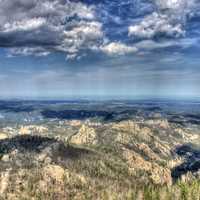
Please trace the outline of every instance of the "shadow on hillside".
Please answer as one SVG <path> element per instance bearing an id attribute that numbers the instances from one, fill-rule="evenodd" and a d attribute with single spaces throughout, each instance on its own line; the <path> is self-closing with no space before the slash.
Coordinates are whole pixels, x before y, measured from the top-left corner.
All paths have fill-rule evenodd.
<path id="1" fill-rule="evenodd" d="M 49 154 L 54 157 L 60 157 L 64 159 L 72 159 L 79 158 L 87 154 L 91 153 L 90 151 L 85 149 L 74 147 L 70 145 L 65 145 L 64 143 L 53 138 L 37 136 L 24 135 L 22 136 L 18 136 L 11 138 L 0 140 L 0 154 L 2 155 L 7 154 L 15 150 L 17 150 L 18 153 L 25 154 L 26 152 L 36 154 L 44 153 Z"/>
<path id="2" fill-rule="evenodd" d="M 200 168 L 200 149 L 190 144 L 185 144 L 181 146 L 178 146 L 175 151 L 176 154 L 184 158 L 185 160 L 182 164 L 172 169 L 171 174 L 173 179 L 175 180 L 179 179 L 182 175 L 187 174 L 187 172 L 193 172 L 191 173 L 197 172 Z"/>

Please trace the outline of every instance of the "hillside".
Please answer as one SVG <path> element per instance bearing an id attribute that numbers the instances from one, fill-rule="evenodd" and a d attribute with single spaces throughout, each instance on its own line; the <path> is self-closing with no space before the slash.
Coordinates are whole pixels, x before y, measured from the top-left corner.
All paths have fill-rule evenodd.
<path id="1" fill-rule="evenodd" d="M 168 122 L 168 120 L 163 118 L 157 118 L 137 121 L 135 119 L 123 120 L 119 122 L 96 122 L 88 120 L 70 120 L 64 121 L 59 125 L 52 127 L 45 125 L 23 126 L 15 130 L 16 133 L 6 133 L 5 129 L 0 135 L 0 195 L 2 199 L 45 199 L 137 199 L 194 199 L 198 200 L 200 196 L 200 134 L 178 124 Z"/>

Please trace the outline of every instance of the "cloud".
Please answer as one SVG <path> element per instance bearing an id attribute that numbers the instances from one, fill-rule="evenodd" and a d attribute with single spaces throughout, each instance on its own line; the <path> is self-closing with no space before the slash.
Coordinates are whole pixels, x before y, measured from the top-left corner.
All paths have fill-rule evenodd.
<path id="1" fill-rule="evenodd" d="M 148 51 L 150 50 L 161 49 L 169 47 L 178 45 L 178 43 L 177 42 L 173 40 L 160 42 L 156 42 L 152 40 L 146 40 L 136 43 L 136 45 L 135 46 L 142 51 L 144 50 Z"/>
<path id="2" fill-rule="evenodd" d="M 149 40 L 155 40 L 159 41 L 160 38 L 167 40 L 181 38 L 187 35 L 188 30 L 186 26 L 190 18 L 195 17 L 200 13 L 198 9 L 199 4 L 197 4 L 198 0 L 150 0 L 146 1 L 140 0 L 126 1 L 128 0 L 104 1 L 89 1 L 73 0 L 0 0 L 0 47 L 6 47 L 11 55 L 15 56 L 20 55 L 28 56 L 32 55 L 39 56 L 43 56 L 48 55 L 54 52 L 61 52 L 66 54 L 67 59 L 79 58 L 91 52 L 102 52 L 108 55 L 122 55 L 140 50 L 137 46 L 138 38 L 140 41 Z"/>
<path id="3" fill-rule="evenodd" d="M 51 52 L 44 48 L 40 47 L 21 47 L 16 48 L 10 48 L 9 52 L 8 57 L 21 56 L 21 55 L 26 56 L 34 55 L 37 56 L 46 56 L 50 54 Z"/>
<path id="4" fill-rule="evenodd" d="M 189 0 L 191 1 L 185 0 L 164 0 L 166 1 L 160 0 L 154 0 L 155 4 L 159 7 L 157 8 L 164 9 L 169 9 L 179 11 L 181 11 L 185 12 L 186 10 L 184 11 L 184 9 L 187 9 L 191 7 L 195 2 L 194 0 Z"/>
<path id="5" fill-rule="evenodd" d="M 138 49 L 137 48 L 132 46 L 128 46 L 124 44 L 117 42 L 113 42 L 111 43 L 110 43 L 101 47 L 101 50 L 105 53 L 109 55 L 124 55 L 124 54 L 137 52 Z"/>
<path id="6" fill-rule="evenodd" d="M 40 28 L 41 27 L 46 23 L 46 20 L 43 18 L 34 18 L 32 19 L 17 21 L 10 23 L 9 22 L 5 23 L 2 27 L 2 32 L 7 33 L 17 32 L 22 31 L 33 31 Z"/>
<path id="7" fill-rule="evenodd" d="M 139 23 L 129 26 L 129 36 L 142 39 L 148 39 L 158 37 L 163 37 L 178 38 L 184 36 L 186 32 L 185 28 L 185 24 L 187 23 L 188 14 L 191 14 L 193 8 L 194 8 L 195 4 L 195 0 L 188 1 L 186 0 L 155 0 L 153 1 L 157 9 L 153 13 L 149 14 L 142 19 Z"/>
<path id="8" fill-rule="evenodd" d="M 182 25 L 183 24 L 176 23 L 178 24 L 172 24 L 168 15 L 160 14 L 159 14 L 155 12 L 154 13 L 144 18 L 140 23 L 129 27 L 129 36 L 133 36 L 138 38 L 142 38 L 142 39 L 146 38 L 148 39 L 153 38 L 157 36 L 166 37 L 173 37 L 177 38 L 185 35 L 185 31 Z"/>
<path id="9" fill-rule="evenodd" d="M 62 44 L 57 47 L 55 47 L 59 50 L 68 53 L 67 58 L 74 58 L 80 50 L 87 49 L 93 50 L 94 49 L 98 49 L 98 47 L 102 42 L 103 36 L 102 27 L 101 23 L 94 21 L 90 22 L 86 22 L 82 21 L 73 26 L 73 28 L 71 29 L 63 32 L 63 39 Z"/>
<path id="10" fill-rule="evenodd" d="M 10 54 L 14 53 L 15 55 L 19 54 L 28 55 L 34 54 L 35 55 L 46 55 L 50 52 L 57 51 L 65 52 L 69 57 L 73 55 L 74 56 L 83 49 L 90 49 L 97 48 L 96 46 L 103 41 L 103 33 L 101 29 L 101 23 L 96 20 L 94 8 L 93 6 L 88 6 L 82 3 L 78 2 L 59 0 L 54 1 L 50 0 L 10 0 L 6 1 L 0 1 L 0 47 L 10 47 L 11 49 Z"/>

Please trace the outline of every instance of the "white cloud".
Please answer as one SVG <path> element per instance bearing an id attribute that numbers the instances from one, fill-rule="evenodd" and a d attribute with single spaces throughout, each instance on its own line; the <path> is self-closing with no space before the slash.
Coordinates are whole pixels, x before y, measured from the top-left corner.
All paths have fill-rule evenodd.
<path id="1" fill-rule="evenodd" d="M 196 0 L 189 0 L 191 1 L 185 0 L 153 0 L 154 3 L 157 8 L 154 12 L 144 17 L 139 23 L 129 26 L 129 36 L 140 38 L 148 39 L 153 38 L 157 36 L 164 37 L 169 37 L 176 38 L 184 36 L 186 31 L 185 28 L 186 22 L 187 24 L 188 17 L 193 11 L 196 5 Z"/>
<path id="2" fill-rule="evenodd" d="M 172 24 L 168 16 L 168 15 L 163 14 L 159 14 L 155 12 L 154 13 L 144 18 L 139 24 L 133 25 L 129 27 L 129 36 L 133 36 L 139 38 L 146 38 L 148 39 L 156 37 L 154 36 L 177 37 L 175 38 L 186 35 L 185 34 L 185 30 L 183 28 L 182 24 Z"/>
<path id="3" fill-rule="evenodd" d="M 50 54 L 51 52 L 46 49 L 45 49 L 41 47 L 20 47 L 16 48 L 12 48 L 9 50 L 9 54 L 8 57 L 19 56 L 21 55 L 26 56 L 34 55 L 37 56 L 46 56 Z"/>
<path id="4" fill-rule="evenodd" d="M 17 21 L 5 23 L 2 27 L 2 32 L 7 32 L 7 33 L 11 32 L 24 31 L 29 31 L 40 28 L 42 26 L 46 23 L 46 20 L 44 18 L 38 17 L 40 18 L 36 18 L 24 20 Z"/>
<path id="5" fill-rule="evenodd" d="M 135 46 L 138 50 L 138 51 L 143 52 L 151 52 L 153 50 L 158 49 L 162 49 L 172 47 L 176 47 L 174 46 L 184 49 L 186 49 L 196 45 L 199 41 L 199 38 L 181 38 L 177 40 L 174 39 L 170 40 L 165 40 L 157 42 L 153 40 L 150 39 L 141 41 L 136 43 Z"/>
<path id="6" fill-rule="evenodd" d="M 86 22 L 82 21 L 78 23 L 70 30 L 66 31 L 63 32 L 63 39 L 62 44 L 57 47 L 55 47 L 59 50 L 67 53 L 67 58 L 70 59 L 77 57 L 78 52 L 84 49 L 88 49 L 92 50 L 94 49 L 98 49 L 98 48 L 102 41 L 103 37 L 102 27 L 101 23 L 94 21 L 90 22 Z"/>
<path id="7" fill-rule="evenodd" d="M 137 48 L 136 47 L 128 46 L 122 43 L 117 42 L 114 42 L 110 43 L 101 47 L 101 50 L 105 53 L 109 55 L 124 55 L 124 54 L 137 52 Z"/>
<path id="8" fill-rule="evenodd" d="M 156 49 L 165 48 L 177 45 L 179 44 L 177 42 L 173 40 L 169 40 L 160 42 L 156 42 L 152 40 L 145 40 L 140 42 L 139 42 L 134 45 L 139 49 L 143 51 L 144 50 L 148 51 Z"/>
<path id="9" fill-rule="evenodd" d="M 161 9 L 167 9 L 178 10 L 183 11 L 183 9 L 186 9 L 193 5 L 196 2 L 193 0 L 155 0 L 156 5 Z"/>

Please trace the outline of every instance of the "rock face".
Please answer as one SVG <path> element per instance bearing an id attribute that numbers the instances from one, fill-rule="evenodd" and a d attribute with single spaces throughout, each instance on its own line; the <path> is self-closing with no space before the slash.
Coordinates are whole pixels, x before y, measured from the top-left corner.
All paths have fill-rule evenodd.
<path id="1" fill-rule="evenodd" d="M 126 148 L 123 148 L 123 154 L 122 154 L 129 166 L 130 167 L 136 169 L 141 169 L 147 171 L 149 171 L 151 168 L 151 163 L 146 161 L 137 153 Z"/>
<path id="2" fill-rule="evenodd" d="M 171 172 L 169 169 L 161 167 L 157 165 L 153 165 L 151 170 L 151 174 L 150 178 L 151 178 L 154 184 L 160 185 L 164 185 L 164 184 L 168 185 L 172 185 L 172 181 Z"/>
<path id="3" fill-rule="evenodd" d="M 47 132 L 48 130 L 48 128 L 43 126 L 31 125 L 27 126 L 21 126 L 19 130 L 19 134 L 22 135 L 29 135 L 33 133 L 41 134 Z"/>
<path id="4" fill-rule="evenodd" d="M 171 169 L 172 169 L 182 164 L 183 164 L 184 160 L 183 158 L 179 157 L 177 158 L 176 158 L 167 162 L 167 166 Z"/>
<path id="5" fill-rule="evenodd" d="M 131 170 L 142 170 L 147 173 L 148 173 L 150 178 L 153 182 L 153 183 L 158 185 L 162 185 L 166 184 L 167 185 L 171 185 L 172 183 L 171 172 L 169 169 L 165 168 L 162 167 L 155 163 L 149 162 L 145 160 L 141 156 L 141 155 L 137 153 L 126 148 L 123 148 L 123 156 L 128 164 Z"/>
<path id="6" fill-rule="evenodd" d="M 44 167 L 43 172 L 44 176 L 53 178 L 54 180 L 58 182 L 62 182 L 64 178 L 65 172 L 65 171 L 61 166 L 57 165 L 48 165 Z"/>
<path id="7" fill-rule="evenodd" d="M 31 134 L 31 130 L 27 127 L 22 126 L 19 131 L 19 134 L 22 135 L 27 135 Z"/>
<path id="8" fill-rule="evenodd" d="M 9 162 L 10 158 L 9 154 L 5 154 L 5 156 L 4 154 L 0 160 L 4 162 Z"/>
<path id="9" fill-rule="evenodd" d="M 186 131 L 180 128 L 177 128 L 173 131 L 175 131 L 175 133 L 179 134 L 181 138 L 187 142 L 196 141 L 194 140 L 200 141 L 200 136 L 198 134 L 186 132 Z"/>
<path id="10" fill-rule="evenodd" d="M 45 192 L 43 193 L 48 192 L 48 188 L 51 187 L 53 187 L 54 192 L 59 193 L 57 194 L 61 194 L 64 192 L 62 191 L 66 186 L 67 185 L 78 185 L 81 187 L 88 183 L 87 182 L 86 178 L 82 175 L 70 172 L 68 169 L 65 169 L 58 165 L 54 165 L 50 164 L 52 165 L 48 165 L 42 169 L 41 170 L 41 179 L 38 184 L 39 184 L 40 191 Z M 66 199 L 63 197 L 59 199 Z"/>
<path id="11" fill-rule="evenodd" d="M 134 134 L 135 133 L 139 132 L 140 130 L 140 128 L 138 124 L 133 121 L 129 120 L 128 121 L 124 121 L 117 123 L 113 124 L 112 128 L 118 131 L 126 132 L 130 132 Z"/>
<path id="12" fill-rule="evenodd" d="M 0 195 L 2 195 L 6 190 L 9 184 L 10 173 L 10 169 L 6 170 L 5 172 L 1 173 L 0 180 Z"/>
<path id="13" fill-rule="evenodd" d="M 6 134 L 2 133 L 0 133 L 0 140 L 2 140 L 8 138 L 8 136 Z"/>
<path id="14" fill-rule="evenodd" d="M 145 141 L 150 141 L 152 134 L 153 134 L 150 128 L 146 127 L 140 127 L 140 125 L 133 121 L 127 120 L 129 121 L 123 121 L 117 124 L 118 123 L 113 124 L 112 129 L 113 131 L 117 132 L 116 142 L 124 143 L 125 144 L 129 144 L 133 142 L 136 138 Z"/>
<path id="15" fill-rule="evenodd" d="M 158 139 L 153 142 L 153 146 L 159 154 L 160 154 L 165 157 L 169 157 L 171 155 L 170 148 L 167 144 L 163 143 L 159 140 Z"/>
<path id="16" fill-rule="evenodd" d="M 55 165 L 51 164 L 46 166 L 42 169 L 43 178 L 44 180 L 48 180 L 48 178 L 50 178 L 54 180 L 58 183 L 63 183 L 64 181 L 68 182 L 72 181 L 76 181 L 75 180 L 80 182 L 85 183 L 87 182 L 85 177 L 82 175 L 77 174 L 69 171 L 68 169 L 64 169 L 64 168 L 58 165 Z"/>
<path id="17" fill-rule="evenodd" d="M 159 127 L 164 129 L 168 129 L 170 127 L 167 119 L 153 119 L 151 120 L 147 120 L 145 123 L 149 125 Z"/>
<path id="18" fill-rule="evenodd" d="M 142 144 L 137 144 L 138 149 L 141 151 L 143 151 L 141 152 L 151 160 L 153 161 L 154 160 L 160 161 L 161 160 L 159 156 L 151 150 L 149 146 L 144 143 L 140 143 Z"/>
<path id="19" fill-rule="evenodd" d="M 79 131 L 76 135 L 72 136 L 70 142 L 78 145 L 85 145 L 90 144 L 90 145 L 98 143 L 97 142 L 97 136 L 94 128 L 91 128 L 86 125 L 83 124 Z"/>
<path id="20" fill-rule="evenodd" d="M 65 124 L 70 126 L 75 127 L 81 126 L 82 122 L 79 120 L 69 120 L 71 121 L 66 121 Z"/>

